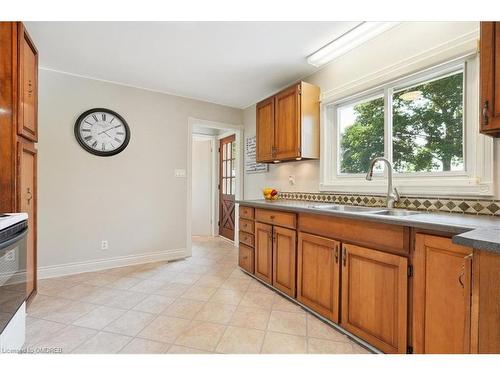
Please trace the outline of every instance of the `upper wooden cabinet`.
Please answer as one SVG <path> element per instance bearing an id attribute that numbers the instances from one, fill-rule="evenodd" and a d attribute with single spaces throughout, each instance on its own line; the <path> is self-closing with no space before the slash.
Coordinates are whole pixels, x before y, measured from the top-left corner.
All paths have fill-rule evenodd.
<path id="1" fill-rule="evenodd" d="M 37 111 L 38 101 L 38 52 L 35 46 L 22 23 L 17 23 L 18 33 L 18 58 L 19 64 L 18 68 L 19 90 L 18 121 L 18 134 L 33 142 L 37 142 L 38 136 Z"/>
<path id="2" fill-rule="evenodd" d="M 500 22 L 481 22 L 480 31 L 480 93 L 481 97 L 480 104 L 480 132 L 489 135 L 496 137 L 500 137 Z"/>
<path id="3" fill-rule="evenodd" d="M 413 303 L 414 308 L 413 323 L 413 348 L 415 353 L 422 354 L 459 354 L 470 353 L 471 311 L 471 306 L 472 249 L 453 244 L 449 238 L 423 234 L 416 234 L 414 264 Z"/>
<path id="4" fill-rule="evenodd" d="M 320 103 L 319 99 L 320 91 L 319 87 L 304 82 L 300 82 L 257 104 L 256 112 L 257 162 L 269 162 L 319 158 L 320 108 Z"/>

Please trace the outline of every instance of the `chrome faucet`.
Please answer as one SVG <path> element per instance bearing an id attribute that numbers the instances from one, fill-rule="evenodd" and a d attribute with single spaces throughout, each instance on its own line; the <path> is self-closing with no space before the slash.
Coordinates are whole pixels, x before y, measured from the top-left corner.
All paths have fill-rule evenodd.
<path id="1" fill-rule="evenodd" d="M 393 188 L 393 168 L 389 160 L 383 157 L 375 157 L 371 162 L 366 176 L 366 180 L 371 181 L 373 176 L 373 169 L 375 164 L 379 161 L 381 161 L 385 163 L 388 169 L 388 186 L 387 199 L 386 197 L 387 203 L 387 208 L 394 208 L 395 203 L 399 201 L 400 197 L 398 192 L 396 188 Z"/>

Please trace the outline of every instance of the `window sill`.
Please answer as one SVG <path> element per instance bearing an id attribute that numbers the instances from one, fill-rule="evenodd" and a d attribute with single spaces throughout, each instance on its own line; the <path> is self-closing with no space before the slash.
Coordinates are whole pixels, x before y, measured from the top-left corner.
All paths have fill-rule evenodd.
<path id="1" fill-rule="evenodd" d="M 492 181 L 485 181 L 481 182 L 479 178 L 472 178 L 464 176 L 458 177 L 419 177 L 418 179 L 414 177 L 394 177 L 393 184 L 402 195 L 456 196 L 477 196 L 486 197 L 494 195 L 494 185 Z M 365 194 L 385 194 L 387 191 L 387 179 L 382 177 L 375 178 L 371 181 L 366 181 L 364 177 L 341 177 L 329 182 L 321 183 L 319 190 L 323 192 L 361 193 Z"/>

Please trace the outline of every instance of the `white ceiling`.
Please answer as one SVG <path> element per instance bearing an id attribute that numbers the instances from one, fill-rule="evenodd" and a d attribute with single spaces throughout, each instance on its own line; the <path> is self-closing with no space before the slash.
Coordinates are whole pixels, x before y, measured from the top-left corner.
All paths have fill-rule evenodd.
<path id="1" fill-rule="evenodd" d="M 27 28 L 40 53 L 39 61 L 41 67 L 207 101 L 240 108 L 247 107 L 295 80 L 312 73 L 317 69 L 305 63 L 307 56 L 355 26 L 358 22 L 27 22 Z"/>

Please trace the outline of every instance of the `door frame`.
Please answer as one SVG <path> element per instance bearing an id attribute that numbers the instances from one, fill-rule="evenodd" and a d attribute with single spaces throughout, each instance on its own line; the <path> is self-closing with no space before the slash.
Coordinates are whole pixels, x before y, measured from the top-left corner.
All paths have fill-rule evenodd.
<path id="1" fill-rule="evenodd" d="M 235 201 L 243 198 L 243 164 L 244 160 L 243 156 L 244 148 L 243 135 L 244 137 L 244 126 L 201 119 L 193 117 L 188 117 L 187 148 L 187 155 L 186 178 L 187 185 L 186 204 L 187 209 L 186 216 L 186 256 L 192 256 L 192 227 L 191 229 L 192 211 L 192 143 L 193 129 L 195 125 L 221 130 L 229 130 L 235 133 L 236 137 L 236 146 L 238 151 L 236 159 L 236 188 Z M 218 233 L 217 219 L 218 217 L 218 191 L 217 194 L 211 194 L 217 199 L 213 199 L 212 205 L 213 209 L 213 213 L 217 212 L 216 216 L 213 221 L 213 232 Z M 237 245 L 239 240 L 239 214 L 237 208 L 235 211 L 235 235 L 234 244 Z M 217 189 L 218 173 L 218 168 L 216 168 L 212 181 L 215 181 L 215 189 Z M 218 154 L 214 152 L 211 157 L 218 162 Z M 218 136 L 215 136 L 215 140 L 218 140 Z"/>

